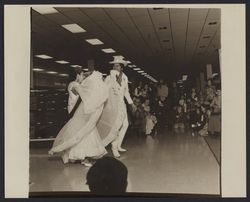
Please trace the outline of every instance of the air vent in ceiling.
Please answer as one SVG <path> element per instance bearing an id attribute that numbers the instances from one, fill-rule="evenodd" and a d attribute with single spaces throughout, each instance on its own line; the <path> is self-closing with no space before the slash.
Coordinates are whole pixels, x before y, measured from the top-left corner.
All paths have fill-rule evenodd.
<path id="1" fill-rule="evenodd" d="M 166 26 L 162 26 L 157 29 L 161 30 L 166 30 L 168 28 Z"/>
<path id="2" fill-rule="evenodd" d="M 162 8 L 153 8 L 153 10 L 160 10 L 164 8 Z"/>
<path id="3" fill-rule="evenodd" d="M 208 25 L 216 25 L 218 23 L 216 22 L 212 22 L 208 23 Z"/>

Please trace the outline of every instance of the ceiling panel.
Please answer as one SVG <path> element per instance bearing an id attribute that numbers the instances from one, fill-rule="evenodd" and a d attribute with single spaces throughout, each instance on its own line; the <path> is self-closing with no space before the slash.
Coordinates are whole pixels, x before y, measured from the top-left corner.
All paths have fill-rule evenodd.
<path id="1" fill-rule="evenodd" d="M 122 28 L 127 29 L 135 29 L 135 25 L 134 24 L 130 19 L 131 18 L 116 18 L 118 19 L 114 19 L 114 22 L 119 26 Z"/>
<path id="2" fill-rule="evenodd" d="M 155 25 L 162 26 L 167 26 L 169 29 L 170 25 L 169 20 L 169 15 L 167 14 L 163 14 L 165 15 L 159 15 L 151 16 L 152 20 Z"/>
<path id="3" fill-rule="evenodd" d="M 127 12 L 128 11 L 130 15 L 134 17 L 135 16 L 144 16 L 148 15 L 148 12 L 146 8 L 127 8 Z"/>
<path id="4" fill-rule="evenodd" d="M 212 55 L 208 57 L 215 57 L 214 52 L 216 48 L 220 47 L 220 34 L 219 30 L 220 26 L 220 12 L 217 10 L 209 9 L 209 13 L 208 17 L 208 9 L 164 9 L 154 10 L 151 8 L 146 9 L 134 8 L 62 8 L 58 8 L 59 14 L 42 15 L 34 11 L 32 13 L 32 34 L 34 42 L 34 53 L 46 53 L 52 55 L 57 58 L 68 60 L 72 63 L 81 63 L 86 65 L 89 58 L 96 58 L 100 66 L 106 67 L 113 54 L 104 54 L 100 48 L 113 48 L 117 54 L 124 56 L 135 64 L 144 68 L 149 72 L 156 75 L 164 68 L 170 70 L 167 72 L 173 72 L 171 68 L 179 66 L 182 68 L 183 64 L 188 62 L 207 61 L 206 55 Z M 61 27 L 60 24 L 67 24 L 70 23 L 76 23 L 88 32 L 78 34 L 74 34 Z M 97 38 L 105 43 L 100 46 L 92 46 L 84 41 L 88 38 Z M 218 21 L 218 25 L 208 25 L 208 22 Z M 202 29 L 207 15 L 207 19 L 203 31 Z M 159 29 L 159 27 L 168 27 L 165 29 Z M 206 46 L 200 50 L 199 46 Z M 170 40 L 167 42 L 162 42 L 165 40 Z M 157 65 L 157 71 L 154 69 Z"/>
<path id="5" fill-rule="evenodd" d="M 202 21 L 204 22 L 208 13 L 208 9 L 199 9 L 194 8 L 190 9 L 189 17 L 189 21 L 191 22 Z"/>
<path id="6" fill-rule="evenodd" d="M 209 11 L 207 19 L 209 21 L 220 21 L 221 17 L 221 10 L 219 9 L 209 9 Z"/>
<path id="7" fill-rule="evenodd" d="M 129 18 L 129 16 L 127 10 L 124 8 L 106 8 L 104 9 L 112 19 L 118 19 Z"/>
<path id="8" fill-rule="evenodd" d="M 71 24 L 72 22 L 71 20 L 62 14 L 60 13 L 53 13 L 55 14 L 50 14 L 46 15 L 47 18 L 56 23 L 60 25 L 67 24 Z"/>
<path id="9" fill-rule="evenodd" d="M 146 16 L 139 16 L 133 17 L 133 20 L 136 25 L 136 26 L 140 27 L 147 26 L 152 26 L 152 23 L 150 18 L 149 15 L 144 15 Z"/>
<path id="10" fill-rule="evenodd" d="M 83 23 L 84 26 L 85 23 L 88 24 L 92 23 L 92 20 L 79 9 L 72 11 L 63 12 L 63 14 L 73 21 L 77 23 Z"/>
<path id="11" fill-rule="evenodd" d="M 81 8 L 82 11 L 92 19 L 95 21 L 109 21 L 110 19 L 110 18 L 105 12 L 103 8 Z"/>

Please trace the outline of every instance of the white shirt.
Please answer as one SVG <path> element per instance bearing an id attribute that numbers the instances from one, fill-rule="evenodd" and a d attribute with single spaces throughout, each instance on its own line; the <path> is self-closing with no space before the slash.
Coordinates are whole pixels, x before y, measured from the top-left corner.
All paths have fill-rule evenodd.
<path id="1" fill-rule="evenodd" d="M 105 83 L 117 93 L 122 101 L 124 101 L 124 97 L 125 97 L 128 103 L 131 104 L 133 103 L 133 99 L 132 101 L 129 91 L 128 84 L 128 80 L 127 76 L 123 73 L 122 74 L 122 78 L 121 85 L 118 84 L 116 76 L 119 76 L 120 72 L 116 70 L 111 70 L 110 73 L 110 75 L 106 77 L 105 82 Z"/>

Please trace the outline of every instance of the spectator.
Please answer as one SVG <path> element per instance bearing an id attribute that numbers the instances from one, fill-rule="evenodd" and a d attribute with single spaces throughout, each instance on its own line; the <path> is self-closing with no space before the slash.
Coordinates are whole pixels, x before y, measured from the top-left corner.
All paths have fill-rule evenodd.
<path id="1" fill-rule="evenodd" d="M 120 195 L 125 193 L 127 188 L 127 181 L 128 171 L 126 167 L 123 163 L 112 157 L 104 157 L 98 160 L 97 160 L 95 164 L 91 167 L 87 174 L 87 183 L 91 192 L 95 194 L 106 195 Z"/>
<path id="2" fill-rule="evenodd" d="M 180 132 L 184 132 L 185 124 L 184 125 L 185 121 L 185 117 L 182 106 L 178 105 L 176 108 L 175 119 L 174 126 L 175 132 L 178 132 L 180 129 Z"/>
<path id="3" fill-rule="evenodd" d="M 168 88 L 166 83 L 161 79 L 159 84 L 157 88 L 157 95 L 163 100 L 167 98 L 168 96 Z"/>
<path id="4" fill-rule="evenodd" d="M 216 132 L 217 136 L 220 132 L 221 130 L 221 91 L 219 90 L 216 91 L 216 95 L 213 99 L 210 105 L 211 109 L 211 115 L 209 119 L 208 126 L 208 132 L 212 135 L 214 135 Z"/>

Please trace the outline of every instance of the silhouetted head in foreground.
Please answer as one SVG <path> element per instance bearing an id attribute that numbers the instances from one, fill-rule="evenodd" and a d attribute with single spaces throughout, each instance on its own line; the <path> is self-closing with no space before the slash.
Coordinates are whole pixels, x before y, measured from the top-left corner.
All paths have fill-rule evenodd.
<path id="1" fill-rule="evenodd" d="M 105 157 L 96 161 L 96 162 L 90 169 L 87 174 L 87 183 L 91 192 L 96 194 L 107 195 L 113 195 L 122 194 L 126 192 L 128 171 L 126 167 L 123 163 L 116 159 L 112 157 Z"/>

